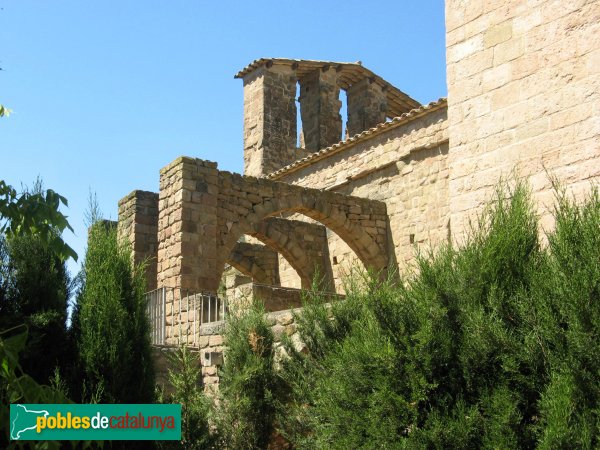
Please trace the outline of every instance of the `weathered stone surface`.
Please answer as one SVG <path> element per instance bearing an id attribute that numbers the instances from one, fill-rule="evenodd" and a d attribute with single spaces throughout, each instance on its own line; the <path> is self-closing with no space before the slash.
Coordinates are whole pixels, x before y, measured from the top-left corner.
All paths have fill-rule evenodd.
<path id="1" fill-rule="evenodd" d="M 502 2 L 480 1 L 474 9 L 473 3 L 460 0 L 446 0 L 447 53 L 448 109 L 450 146 L 448 156 L 449 218 L 451 222 L 453 238 L 460 241 L 464 235 L 468 221 L 483 207 L 501 176 L 509 176 L 515 169 L 530 182 L 542 221 L 548 227 L 552 226 L 549 205 L 551 201 L 550 185 L 546 171 L 558 177 L 578 199 L 588 191 L 593 181 L 600 177 L 600 107 L 600 62 L 593 57 L 600 52 L 600 3 L 593 1 L 562 2 L 551 0 L 542 0 L 532 4 L 518 0 Z"/>
<path id="2" fill-rule="evenodd" d="M 355 144 L 347 143 L 345 150 L 324 157 L 305 167 L 283 173 L 276 179 L 301 186 L 315 186 L 328 190 L 365 198 L 375 199 L 387 203 L 386 215 L 374 214 L 363 219 L 360 206 L 350 206 L 347 217 L 351 220 L 361 219 L 361 226 L 383 230 L 382 224 L 389 220 L 390 235 L 380 236 L 393 247 L 391 251 L 402 268 L 414 259 L 415 246 L 434 246 L 447 240 L 449 232 L 447 144 L 448 136 L 447 110 L 443 105 L 422 116 L 410 119 L 378 135 Z M 343 292 L 342 279 L 354 266 L 364 267 L 354 250 L 336 233 L 329 231 L 327 235 L 329 255 L 336 291 Z M 285 261 L 280 261 L 280 279 L 285 286 L 301 288 L 301 281 L 297 279 L 296 270 Z M 308 220 L 302 215 L 293 215 L 294 220 Z"/>
<path id="3" fill-rule="evenodd" d="M 336 232 L 357 254 L 366 266 L 379 270 L 387 269 L 389 263 L 387 241 L 387 214 L 385 203 L 337 193 L 218 171 L 213 163 L 191 158 L 180 158 L 161 171 L 161 183 L 159 219 L 158 285 L 179 286 L 192 292 L 210 291 L 216 293 L 226 261 L 232 262 L 231 255 L 243 235 L 255 236 L 289 259 L 290 263 L 301 271 L 306 286 L 319 268 L 329 286 L 331 281 L 324 227 L 304 223 L 286 224 L 285 220 L 271 217 L 281 213 L 298 212 L 315 219 Z M 360 211 L 354 218 L 349 218 L 350 209 Z M 215 187 L 215 194 L 209 194 L 207 187 Z M 190 190 L 184 186 L 194 186 Z"/>
<path id="4" fill-rule="evenodd" d="M 132 260 L 136 265 L 146 261 L 146 275 L 147 289 L 152 290 L 157 287 L 158 221 L 158 213 L 159 201 L 158 194 L 151 192 L 136 190 L 119 201 L 118 208 L 119 212 L 118 229 L 119 238 L 124 239 L 130 243 L 132 250 Z"/>
<path id="5" fill-rule="evenodd" d="M 278 218 L 267 218 L 254 226 L 248 234 L 260 240 L 281 254 L 300 277 L 302 288 L 310 288 L 314 280 L 318 282 L 321 290 L 326 291 L 332 290 L 334 286 L 332 269 L 329 257 L 328 244 L 326 228 L 321 225 L 304 221 Z M 277 266 L 277 272 L 279 276 L 279 261 L 276 257 L 274 262 Z M 279 285 L 279 277 L 277 282 L 266 284 Z M 382 222 L 381 227 L 385 228 L 386 224 Z"/>
<path id="6" fill-rule="evenodd" d="M 351 86 L 347 91 L 347 105 L 348 109 L 347 132 L 348 136 L 352 136 L 386 121 L 387 99 L 385 94 L 380 86 L 366 78 Z"/>
<path id="7" fill-rule="evenodd" d="M 552 226 L 547 206 L 553 197 L 547 171 L 558 177 L 578 199 L 600 178 L 600 3 L 596 1 L 478 1 L 446 0 L 447 79 L 450 99 L 421 107 L 385 122 L 392 105 L 389 87 L 373 74 L 346 79 L 349 137 L 340 144 L 339 94 L 343 76 L 342 65 L 263 62 L 244 72 L 244 156 L 246 176 L 219 171 L 215 163 L 182 156 L 160 171 L 160 194 L 133 192 L 119 203 L 119 235 L 131 243 L 134 263 L 153 256 L 147 273 L 149 286 L 179 287 L 194 294 L 217 290 L 226 262 L 244 272 L 244 277 L 228 269 L 225 285 L 227 295 L 232 294 L 232 306 L 245 307 L 253 297 L 262 297 L 270 311 L 299 306 L 300 291 L 281 287 L 307 287 L 319 267 L 337 292 L 343 292 L 341 278 L 356 262 L 378 269 L 396 269 L 412 262 L 416 246 L 434 247 L 450 239 L 461 242 L 469 219 L 485 204 L 498 180 L 515 169 L 530 182 L 545 230 Z M 173 293 L 166 303 L 167 343 L 183 342 L 206 351 L 222 351 L 222 325 L 203 324 L 201 331 L 192 329 L 198 310 L 186 305 Z M 302 351 L 291 312 L 268 318 L 278 336 L 288 335 Z M 295 97 L 299 82 L 303 149 L 297 148 Z M 218 383 L 218 370 L 205 369 L 207 387 Z"/>
<path id="8" fill-rule="evenodd" d="M 231 265 L 247 276 L 259 283 L 271 285 L 276 285 L 280 284 L 279 277 L 279 265 L 277 252 L 264 245 L 244 242 L 237 242 L 226 262 Z"/>
<path id="9" fill-rule="evenodd" d="M 294 161 L 300 156 L 296 149 L 297 138 L 295 97 L 296 93 L 296 77 L 294 71 L 290 68 L 279 66 L 269 68 L 263 67 L 247 75 L 244 79 L 244 171 L 245 175 L 259 176 L 278 169 Z"/>
<path id="10" fill-rule="evenodd" d="M 316 69 L 299 80 L 300 86 L 300 95 L 299 99 L 302 122 L 302 141 L 306 150 L 313 152 L 329 146 L 340 141 L 342 132 L 342 119 L 340 114 L 341 102 L 339 98 L 340 89 L 337 83 L 337 74 L 335 69 L 331 67 L 326 70 Z"/>

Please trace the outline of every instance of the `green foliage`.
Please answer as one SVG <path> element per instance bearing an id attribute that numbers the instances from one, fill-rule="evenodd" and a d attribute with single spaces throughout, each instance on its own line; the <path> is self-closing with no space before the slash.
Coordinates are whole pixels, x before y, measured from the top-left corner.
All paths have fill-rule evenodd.
<path id="1" fill-rule="evenodd" d="M 23 194 L 19 197 L 11 187 L 0 181 L 0 330 L 0 364 L 0 422 L 4 425 L 0 434 L 0 447 L 10 449 L 25 448 L 46 449 L 71 448 L 102 448 L 102 443 L 82 442 L 31 442 L 9 441 L 9 403 L 69 403 L 66 385 L 59 374 L 58 367 L 64 365 L 68 356 L 65 323 L 70 281 L 64 262 L 68 255 L 76 258 L 76 254 L 62 241 L 60 234 L 66 227 L 70 228 L 66 219 L 58 210 L 60 203 L 66 204 L 66 200 L 50 190 L 43 194 L 39 180 L 32 192 Z M 50 381 L 50 387 L 42 384 Z"/>
<path id="2" fill-rule="evenodd" d="M 0 104 L 0 117 L 9 116 L 12 111 L 4 106 Z"/>
<path id="3" fill-rule="evenodd" d="M 23 403 L 27 404 L 44 403 L 72 403 L 65 394 L 59 375 L 55 376 L 55 386 L 47 386 L 38 384 L 34 379 L 24 373 L 19 363 L 19 354 L 25 347 L 27 340 L 27 327 L 19 326 L 0 333 L 0 423 L 8 425 L 10 416 L 9 403 Z M 0 444 L 2 448 L 13 449 L 58 449 L 63 448 L 67 445 L 73 448 L 83 449 L 92 448 L 102 448 L 102 443 L 82 442 L 75 442 L 68 443 L 60 442 L 42 441 L 34 443 L 9 440 L 10 427 L 4 425 L 0 438 Z"/>
<path id="4" fill-rule="evenodd" d="M 519 182 L 511 192 L 502 187 L 461 250 L 446 246 L 434 254 L 418 256 L 418 271 L 399 286 L 368 276 L 367 281 L 349 286 L 346 300 L 328 307 L 318 298 L 309 298 L 302 314 L 297 319 L 298 331 L 310 352 L 298 352 L 290 340 L 286 344 L 287 359 L 281 373 L 290 391 L 280 405 L 278 418 L 283 434 L 299 448 L 597 448 L 600 444 L 600 209 L 600 197 L 597 191 L 580 207 L 559 192 L 557 203 L 555 231 L 548 235 L 549 246 L 539 245 L 537 220 L 527 189 Z"/>
<path id="5" fill-rule="evenodd" d="M 67 272 L 65 263 L 35 235 L 14 236 L 8 240 L 0 239 L 0 253 L 5 256 L 0 258 L 0 264 L 3 268 L 0 274 L 3 286 L 3 297 L 0 301 L 0 328 L 8 328 L 23 323 L 29 326 L 29 337 L 26 349 L 22 352 L 21 364 L 24 370 L 39 383 L 47 383 L 55 368 L 67 364 L 69 355 L 65 353 L 68 343 L 66 324 L 67 305 L 70 292 L 70 278 Z"/>
<path id="6" fill-rule="evenodd" d="M 62 232 L 66 229 L 73 231 L 65 216 L 59 211 L 61 205 L 68 206 L 67 199 L 50 189 L 43 192 L 39 190 L 31 192 L 25 192 L 19 195 L 13 187 L 0 180 L 0 234 L 6 234 L 10 237 L 14 236 L 35 235 L 59 257 L 64 260 L 71 258 L 77 260 L 77 255 L 73 249 L 65 243 L 61 237 Z"/>
<path id="7" fill-rule="evenodd" d="M 216 438 L 210 431 L 209 424 L 210 399 L 204 394 L 202 386 L 202 373 L 199 363 L 198 355 L 190 351 L 187 346 L 181 346 L 177 351 L 167 354 L 169 364 L 168 379 L 173 392 L 165 398 L 168 402 L 182 404 L 182 438 L 181 442 L 165 441 L 158 443 L 159 448 L 167 450 L 178 449 L 200 450 L 213 448 Z"/>
<path id="8" fill-rule="evenodd" d="M 546 308 L 538 313 L 541 324 L 539 336 L 541 351 L 545 355 L 551 376 L 541 395 L 539 432 L 541 448 L 558 448 L 567 446 L 581 448 L 598 448 L 600 444 L 600 343 L 600 242 L 600 193 L 595 189 L 587 202 L 579 207 L 559 189 L 555 214 L 557 230 L 549 236 L 550 251 L 546 261 L 547 275 L 536 279 L 536 287 L 539 297 L 547 299 Z"/>
<path id="9" fill-rule="evenodd" d="M 81 277 L 81 285 L 73 321 L 73 334 L 78 347 L 81 371 L 86 383 L 80 388 L 84 402 L 93 396 L 102 402 L 125 403 L 152 403 L 154 390 L 154 373 L 152 363 L 148 321 L 146 311 L 143 266 L 132 267 L 129 248 L 119 243 L 116 229 L 98 221 L 89 230 L 88 245 Z"/>
<path id="10" fill-rule="evenodd" d="M 226 349 L 224 366 L 221 374 L 216 419 L 223 448 L 248 449 L 257 449 L 266 448 L 273 431 L 276 407 L 274 402 L 277 395 L 279 381 L 274 366 L 274 339 L 272 331 L 264 316 L 264 308 L 255 303 L 249 310 L 242 312 L 234 312 L 228 316 L 225 334 Z"/>

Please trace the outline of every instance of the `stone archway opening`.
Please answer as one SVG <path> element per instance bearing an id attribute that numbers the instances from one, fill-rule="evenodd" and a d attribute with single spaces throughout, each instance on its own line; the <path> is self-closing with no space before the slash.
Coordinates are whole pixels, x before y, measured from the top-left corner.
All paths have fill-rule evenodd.
<path id="1" fill-rule="evenodd" d="M 390 262 L 388 243 L 389 224 L 385 203 L 347 195 L 219 171 L 215 163 L 189 158 L 180 158 L 161 171 L 161 200 L 166 206 L 160 209 L 159 234 L 164 233 L 164 239 L 159 240 L 159 264 L 170 269 L 159 274 L 159 283 L 166 284 L 173 278 L 172 284 L 179 284 L 188 289 L 216 291 L 220 281 L 223 267 L 241 237 L 246 234 L 264 239 L 280 253 L 290 252 L 297 267 L 313 264 L 303 260 L 302 239 L 296 239 L 294 252 L 294 240 L 288 237 L 303 224 L 280 217 L 301 213 L 337 234 L 357 256 L 367 268 L 382 272 L 387 270 Z"/>

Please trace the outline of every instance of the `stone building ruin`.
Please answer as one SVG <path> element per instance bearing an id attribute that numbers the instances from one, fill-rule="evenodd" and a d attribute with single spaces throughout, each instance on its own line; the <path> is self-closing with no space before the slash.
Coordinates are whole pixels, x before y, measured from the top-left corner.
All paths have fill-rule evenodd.
<path id="1" fill-rule="evenodd" d="M 134 191 L 119 202 L 119 233 L 131 242 L 135 263 L 149 257 L 148 289 L 175 288 L 216 299 L 220 285 L 233 297 L 242 292 L 260 296 L 266 303 L 278 333 L 294 334 L 292 314 L 282 311 L 299 305 L 298 289 L 308 286 L 318 272 L 325 292 L 344 293 L 340 281 L 346 269 L 356 262 L 383 273 L 403 267 L 413 259 L 416 246 L 433 247 L 447 241 L 460 242 L 473 215 L 481 209 L 499 179 L 516 169 L 529 180 L 544 226 L 552 226 L 546 209 L 553 197 L 548 171 L 559 177 L 576 197 L 584 196 L 600 178 L 600 5 L 599 1 L 446 0 L 446 44 L 448 97 L 423 105 L 359 63 L 266 58 L 256 60 L 234 75 L 244 83 L 244 175 L 220 171 L 215 162 L 182 156 L 160 170 L 160 193 Z M 200 324 L 189 341 L 194 306 L 189 307 L 189 298 L 168 290 L 161 301 L 167 325 L 163 344 L 177 344 L 184 329 L 187 342 L 211 352 L 222 348 L 220 330 Z M 340 116 L 340 92 L 347 98 L 347 119 Z M 216 382 L 216 369 L 205 367 L 205 382 Z"/>

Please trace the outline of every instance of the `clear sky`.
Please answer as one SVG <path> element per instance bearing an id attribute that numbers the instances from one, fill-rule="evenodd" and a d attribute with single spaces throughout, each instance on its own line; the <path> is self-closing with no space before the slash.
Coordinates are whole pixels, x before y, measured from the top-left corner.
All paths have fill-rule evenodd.
<path id="1" fill-rule="evenodd" d="M 219 162 L 219 169 L 242 172 L 242 82 L 232 76 L 251 61 L 262 56 L 340 61 L 363 61 L 363 65 L 424 104 L 446 95 L 444 0 L 371 2 L 367 0 L 323 1 L 297 1 L 103 0 L 0 0 L 0 103 L 15 111 L 10 117 L 0 119 L 0 178 L 15 186 L 31 185 L 39 174 L 46 186 L 69 198 L 69 208 L 65 210 L 76 233 L 67 233 L 65 239 L 83 259 L 86 236 L 84 217 L 90 190 L 96 193 L 104 217 L 117 220 L 117 201 L 134 189 L 158 191 L 159 169 L 181 154 Z M 69 262 L 71 272 L 78 270 L 78 264 Z"/>

